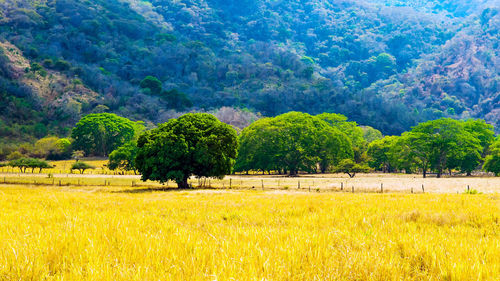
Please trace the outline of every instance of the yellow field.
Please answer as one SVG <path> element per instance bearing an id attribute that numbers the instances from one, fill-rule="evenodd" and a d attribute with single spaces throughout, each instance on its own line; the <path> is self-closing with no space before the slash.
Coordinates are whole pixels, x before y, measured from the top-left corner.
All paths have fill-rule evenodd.
<path id="1" fill-rule="evenodd" d="M 497 280 L 500 276 L 500 196 L 493 194 L 480 195 L 402 194 L 365 194 L 274 191 L 228 191 L 222 190 L 151 192 L 141 188 L 102 188 L 98 190 L 90 187 L 24 187 L 12 185 L 0 186 L 0 280 Z"/>

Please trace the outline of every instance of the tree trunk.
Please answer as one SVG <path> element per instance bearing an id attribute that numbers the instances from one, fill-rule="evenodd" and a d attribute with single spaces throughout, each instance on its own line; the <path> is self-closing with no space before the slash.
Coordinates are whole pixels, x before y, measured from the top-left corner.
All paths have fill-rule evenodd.
<path id="1" fill-rule="evenodd" d="M 426 178 L 427 174 L 427 173 L 426 169 L 423 169 L 423 178 Z"/>
<path id="2" fill-rule="evenodd" d="M 179 189 L 189 189 L 190 187 L 188 182 L 188 178 L 186 177 L 179 181 L 176 181 L 177 184 Z"/>
<path id="3" fill-rule="evenodd" d="M 472 176 L 471 171 L 467 171 L 466 177 L 467 176 L 468 177 Z"/>

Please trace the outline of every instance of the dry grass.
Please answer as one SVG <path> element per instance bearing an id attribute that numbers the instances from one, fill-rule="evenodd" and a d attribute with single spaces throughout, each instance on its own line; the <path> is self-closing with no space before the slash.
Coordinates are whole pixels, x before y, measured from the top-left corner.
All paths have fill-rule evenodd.
<path id="1" fill-rule="evenodd" d="M 298 178 L 281 176 L 243 175 L 228 176 L 224 180 L 208 179 L 191 179 L 191 184 L 195 187 L 233 189 L 263 189 L 277 189 L 300 190 L 342 191 L 352 192 L 352 186 L 356 192 L 380 192 L 382 187 L 385 192 L 423 193 L 463 193 L 468 187 L 483 193 L 500 193 L 500 177 L 445 177 L 440 179 L 431 177 L 423 179 L 421 175 L 386 174 L 360 174 L 352 179 L 343 174 L 303 175 Z M 144 183 L 140 181 L 140 177 L 129 171 L 122 176 L 119 171 L 110 171 L 106 166 L 108 160 L 83 160 L 97 168 L 85 171 L 84 175 L 80 175 L 77 171 L 70 173 L 70 168 L 75 160 L 50 162 L 55 168 L 45 170 L 40 174 L 35 171 L 35 173 L 19 174 L 19 169 L 8 167 L 0 167 L 0 183 L 6 183 L 59 185 L 60 180 L 62 185 L 77 185 L 102 186 L 106 185 L 119 187 L 141 186 L 155 188 L 174 187 L 175 183 L 171 182 L 164 186 L 157 183 L 150 182 Z M 49 178 L 49 174 L 54 177 Z"/>
<path id="2" fill-rule="evenodd" d="M 379 192 L 383 189 L 385 193 L 463 193 L 468 187 L 482 193 L 500 193 L 500 178 L 488 177 L 482 177 L 431 178 L 424 179 L 416 175 L 411 176 L 401 175 L 367 174 L 369 175 L 360 175 L 353 179 L 340 175 L 302 176 L 298 178 L 271 176 L 229 176 L 222 180 L 210 179 L 191 179 L 190 182 L 193 187 L 200 187 L 212 189 L 246 189 L 265 190 L 280 190 L 322 192 L 351 192 L 354 186 L 354 192 Z M 172 188 L 176 186 L 172 181 L 163 185 L 156 182 L 142 182 L 139 175 L 113 175 L 109 173 L 99 174 L 52 174 L 44 173 L 40 174 L 34 173 L 20 174 L 15 171 L 11 173 L 2 173 L 0 168 L 0 183 L 29 185 L 80 186 L 88 186 L 112 188 L 136 187 L 153 188 Z"/>
<path id="3" fill-rule="evenodd" d="M 109 192 L 86 187 L 30 187 L 2 186 L 0 193 L 0 280 L 497 280 L 500 275 L 500 199 L 499 195 L 371 194 L 234 191 L 146 192 L 142 189 L 114 188 Z"/>

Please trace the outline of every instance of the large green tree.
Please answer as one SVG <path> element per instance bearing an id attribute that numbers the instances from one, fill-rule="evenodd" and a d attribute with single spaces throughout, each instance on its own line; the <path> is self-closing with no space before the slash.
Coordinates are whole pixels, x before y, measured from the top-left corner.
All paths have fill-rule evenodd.
<path id="1" fill-rule="evenodd" d="M 424 177 L 429 169 L 435 170 L 439 178 L 446 169 L 450 169 L 459 168 L 463 170 L 470 169 L 469 163 L 473 163 L 472 167 L 478 165 L 481 158 L 482 149 L 480 140 L 473 134 L 466 130 L 462 121 L 446 118 L 421 123 L 412 129 L 412 131 L 404 134 L 403 135 L 411 151 L 410 156 L 418 161 L 418 164 L 422 170 Z"/>
<path id="2" fill-rule="evenodd" d="M 138 125 L 129 119 L 108 113 L 100 113 L 96 114 L 91 114 L 87 115 L 80 120 L 73 129 L 71 135 L 74 140 L 73 147 L 76 150 L 83 150 L 87 155 L 106 156 L 112 151 L 133 139 L 138 126 Z"/>
<path id="3" fill-rule="evenodd" d="M 179 188 L 189 188 L 188 181 L 190 176 L 223 178 L 225 174 L 231 173 L 232 166 L 237 153 L 238 143 L 236 131 L 230 126 L 221 122 L 211 114 L 196 113 L 184 115 L 161 125 L 157 128 L 146 132 L 138 138 L 138 150 L 136 160 L 136 168 L 142 175 L 142 181 L 151 180 L 163 182 L 170 180 L 176 181 Z"/>
<path id="4" fill-rule="evenodd" d="M 296 175 L 299 171 L 312 172 L 317 172 L 317 166 L 323 172 L 343 159 L 353 157 L 351 143 L 346 135 L 322 120 L 308 114 L 296 112 L 291 112 L 272 118 L 267 118 L 259 120 L 242 131 L 240 138 L 241 145 L 235 168 L 236 171 L 260 170 L 265 171 L 277 171 Z"/>

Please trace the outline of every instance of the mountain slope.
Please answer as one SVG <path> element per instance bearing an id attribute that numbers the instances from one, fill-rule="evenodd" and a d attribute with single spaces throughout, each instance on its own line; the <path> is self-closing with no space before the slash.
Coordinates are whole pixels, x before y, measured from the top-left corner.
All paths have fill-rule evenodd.
<path id="1" fill-rule="evenodd" d="M 403 0 L 329 1 L 274 0 L 236 1 L 209 0 L 149 1 L 127 0 L 42 0 L 0 1 L 0 41 L 15 44 L 28 59 L 51 71 L 57 71 L 69 79 L 77 79 L 98 95 L 89 103 L 81 103 L 74 92 L 73 99 L 82 106 L 79 113 L 70 113 L 66 125 L 82 114 L 94 111 L 107 110 L 134 119 L 162 122 L 184 110 L 166 96 L 157 96 L 140 89 L 139 82 L 150 74 L 162 80 L 164 91 L 176 90 L 185 93 L 195 107 L 189 110 L 210 110 L 222 107 L 246 108 L 270 116 L 293 110 L 317 113 L 328 111 L 343 113 L 359 123 L 373 126 L 389 134 L 398 133 L 421 121 L 447 116 L 459 118 L 481 117 L 498 126 L 499 69 L 498 58 L 498 2 L 485 0 L 463 1 L 438 0 L 430 1 Z M 38 121 L 53 128 L 56 117 L 42 113 Z M 12 124 L 12 113 L 1 112 L 0 119 Z M 1 86 L 0 91 L 5 96 L 13 96 L 12 87 Z M 11 82 L 17 80 L 0 73 L 3 80 Z M 66 62 L 65 67 L 54 69 L 58 61 Z M 46 99 L 56 101 L 48 95 Z M 63 108 L 66 113 L 72 110 Z"/>

